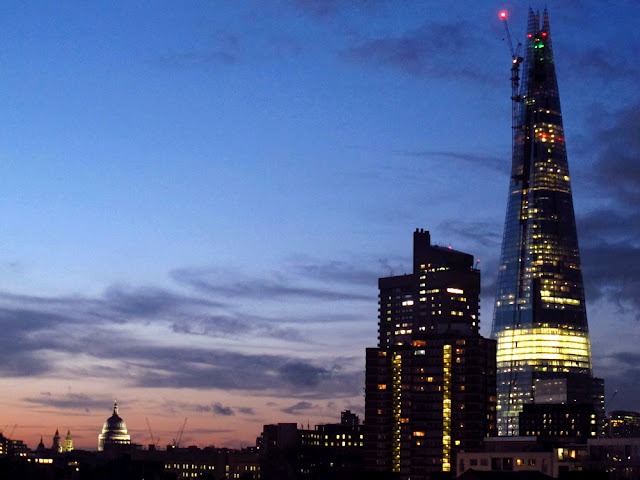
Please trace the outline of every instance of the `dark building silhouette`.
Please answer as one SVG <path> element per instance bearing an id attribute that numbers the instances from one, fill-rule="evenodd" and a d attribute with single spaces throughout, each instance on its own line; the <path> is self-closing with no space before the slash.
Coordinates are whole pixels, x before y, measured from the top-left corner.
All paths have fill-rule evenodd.
<path id="1" fill-rule="evenodd" d="M 354 413 L 350 410 L 346 410 L 341 412 L 341 420 L 340 425 L 345 426 L 357 427 L 360 423 L 358 415 Z"/>
<path id="2" fill-rule="evenodd" d="M 58 428 L 56 429 L 52 442 L 51 450 L 57 452 L 61 452 L 62 450 L 61 439 Z"/>
<path id="3" fill-rule="evenodd" d="M 574 442 L 586 443 L 587 439 L 596 437 L 598 433 L 598 426 L 593 408 L 588 404 L 571 404 L 567 403 L 545 404 L 530 403 L 524 405 L 519 417 L 520 436 L 534 436 L 561 441 L 566 438 L 571 438 Z"/>
<path id="4" fill-rule="evenodd" d="M 609 413 L 609 423 L 608 436 L 613 437 L 619 437 L 626 438 L 633 437 L 640 438 L 640 412 L 616 410 Z"/>
<path id="5" fill-rule="evenodd" d="M 609 480 L 634 480 L 640 478 L 640 438 L 628 438 L 620 437 L 618 438 L 597 438 L 588 441 L 588 455 L 585 459 L 584 464 L 584 469 L 593 472 L 600 472 L 601 478 Z"/>
<path id="6" fill-rule="evenodd" d="M 194 478 L 210 480 L 224 480 L 228 479 L 255 480 L 261 478 L 259 456 L 255 448 L 236 450 L 221 448 L 207 447 L 203 449 L 193 446 L 184 448 L 177 447 L 165 450 L 154 449 L 150 450 L 132 450 L 131 458 L 136 461 L 157 462 L 164 466 L 163 479 L 187 479 Z"/>
<path id="7" fill-rule="evenodd" d="M 4 457 L 19 456 L 25 454 L 29 451 L 28 447 L 24 444 L 22 440 L 17 440 L 6 437 L 0 431 L 0 458 Z"/>
<path id="8" fill-rule="evenodd" d="M 603 382 L 592 378 L 591 348 L 587 322 L 583 282 L 562 119 L 547 10 L 541 15 L 530 10 L 524 56 L 522 82 L 520 92 L 514 92 L 513 158 L 492 331 L 493 338 L 497 339 L 498 395 L 498 428 L 501 435 L 517 435 L 521 432 L 518 421 L 524 405 L 534 401 L 534 392 L 539 389 L 550 391 L 561 382 L 565 382 L 554 403 L 591 404 L 601 425 L 603 416 Z"/>
<path id="9" fill-rule="evenodd" d="M 421 229 L 414 231 L 413 254 L 413 273 L 379 279 L 379 348 L 390 348 L 400 345 L 411 345 L 415 335 L 427 333 L 458 333 L 466 335 L 479 333 L 479 311 L 480 271 L 474 268 L 472 255 L 431 244 L 429 232 Z"/>
<path id="10" fill-rule="evenodd" d="M 533 437 L 508 437 L 502 436 L 485 439 L 483 449 L 466 451 L 459 454 L 457 459 L 459 472 L 463 472 L 458 478 L 464 479 L 475 478 L 485 478 L 495 480 L 504 479 L 549 478 L 595 480 L 603 477 L 585 471 L 584 461 L 587 456 L 588 448 L 586 444 L 556 444 L 545 439 Z"/>
<path id="11" fill-rule="evenodd" d="M 341 423 L 316 425 L 314 429 L 298 428 L 296 423 L 283 423 L 264 425 L 262 434 L 257 440 L 261 463 L 261 480 L 332 479 L 358 479 L 364 474 L 363 464 L 364 434 L 358 416 L 347 410 L 341 413 Z"/>
<path id="12" fill-rule="evenodd" d="M 480 272 L 474 268 L 473 256 L 449 248 L 431 245 L 429 232 L 417 229 L 414 235 L 413 273 L 379 279 L 379 347 L 366 349 L 365 415 L 365 461 L 367 468 L 374 472 L 394 472 L 404 479 L 425 479 L 455 473 L 455 455 L 460 449 L 478 447 L 484 437 L 495 434 L 495 340 L 482 338 L 479 333 Z"/>

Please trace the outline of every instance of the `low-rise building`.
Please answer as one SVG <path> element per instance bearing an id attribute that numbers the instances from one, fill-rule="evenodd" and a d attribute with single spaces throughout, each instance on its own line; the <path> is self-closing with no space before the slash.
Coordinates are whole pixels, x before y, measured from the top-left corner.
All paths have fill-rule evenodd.
<path id="1" fill-rule="evenodd" d="M 606 473 L 608 480 L 630 480 L 640 478 L 640 438 L 622 438 L 601 438 L 589 440 L 587 444 L 587 455 L 583 463 L 585 469 Z"/>
<path id="2" fill-rule="evenodd" d="M 631 437 L 640 437 L 640 412 L 618 410 L 610 412 L 609 417 L 608 437 L 622 437 L 626 438 Z"/>
<path id="3" fill-rule="evenodd" d="M 551 444 L 535 437 L 511 436 L 513 437 L 491 437 L 484 440 L 482 449 L 469 450 L 458 453 L 457 458 L 458 475 L 468 470 L 500 472 L 540 472 L 551 477 L 556 478 L 568 472 L 579 472 L 585 470 L 585 461 L 588 450 L 586 444 Z"/>

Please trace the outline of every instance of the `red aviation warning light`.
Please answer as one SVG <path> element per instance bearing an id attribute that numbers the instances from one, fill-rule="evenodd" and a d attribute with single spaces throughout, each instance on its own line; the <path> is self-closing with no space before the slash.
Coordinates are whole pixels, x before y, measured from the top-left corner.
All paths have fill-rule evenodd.
<path id="1" fill-rule="evenodd" d="M 514 49 L 508 24 L 507 19 L 507 12 L 504 10 L 499 12 L 499 18 L 504 21 L 505 30 L 507 43 L 510 49 L 511 54 L 513 62 L 516 65 L 523 62 L 523 59 L 520 54 L 521 44 L 518 45 L 516 49 Z"/>

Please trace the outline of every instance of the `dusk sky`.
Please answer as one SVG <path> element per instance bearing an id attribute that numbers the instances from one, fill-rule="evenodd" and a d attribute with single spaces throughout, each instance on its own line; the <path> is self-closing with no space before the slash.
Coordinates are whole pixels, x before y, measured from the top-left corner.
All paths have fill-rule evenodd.
<path id="1" fill-rule="evenodd" d="M 71 430 L 76 447 L 97 448 L 97 437 L 116 397 L 134 443 L 150 443 L 146 417 L 162 447 L 171 442 L 187 417 L 182 445 L 249 446 L 266 423 L 291 422 L 307 425 L 339 421 L 340 410 L 351 409 L 364 418 L 364 348 L 377 345 L 377 277 L 407 273 L 411 269 L 412 233 L 416 228 L 430 229 L 433 242 L 473 254 L 480 262 L 482 285 L 481 332 L 489 336 L 511 161 L 510 55 L 498 11 L 508 9 L 514 40 L 524 39 L 529 2 L 464 2 L 356 0 L 205 0 L 136 2 L 2 2 L 0 14 L 0 429 L 35 448 L 42 434 L 48 447 L 56 429 Z M 605 378 L 607 398 L 619 391 L 607 408 L 640 410 L 640 72 L 640 4 L 635 0 L 611 2 L 570 0 L 548 2 L 585 281 L 595 374 Z"/>

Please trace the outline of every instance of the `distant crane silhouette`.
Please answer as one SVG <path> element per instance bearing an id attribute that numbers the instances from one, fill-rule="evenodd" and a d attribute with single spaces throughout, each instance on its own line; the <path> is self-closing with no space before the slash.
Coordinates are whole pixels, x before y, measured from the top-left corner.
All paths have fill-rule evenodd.
<path id="1" fill-rule="evenodd" d="M 186 416 L 182 425 L 177 434 L 177 438 L 173 440 L 173 445 L 175 448 L 179 448 L 187 421 L 187 417 Z"/>
<path id="2" fill-rule="evenodd" d="M 611 403 L 616 396 L 618 392 L 617 388 L 610 397 L 607 403 L 609 406 L 609 410 L 611 410 Z"/>
<path id="3" fill-rule="evenodd" d="M 14 424 L 12 428 L 11 433 L 7 436 L 4 437 L 10 440 L 11 439 L 12 439 L 14 432 L 18 425 L 16 424 Z M 0 429 L 0 434 L 1 436 L 8 427 L 10 425 L 8 424 L 1 430 Z"/>
<path id="4" fill-rule="evenodd" d="M 512 147 L 515 147 L 517 133 L 516 130 L 520 128 L 519 110 L 522 99 L 522 97 L 519 92 L 520 68 L 520 64 L 524 62 L 524 57 L 522 55 L 522 44 L 520 43 L 514 48 L 507 20 L 507 12 L 502 10 L 499 14 L 500 19 L 504 21 L 506 36 L 512 59 L 511 77 L 512 93 L 511 99 L 512 101 L 512 127 L 513 131 L 512 140 Z"/>
<path id="5" fill-rule="evenodd" d="M 153 447 L 157 447 L 159 442 L 159 438 L 155 439 L 154 438 L 150 424 L 150 423 L 147 417 L 145 417 L 149 432 L 151 440 L 151 444 L 155 446 Z"/>

